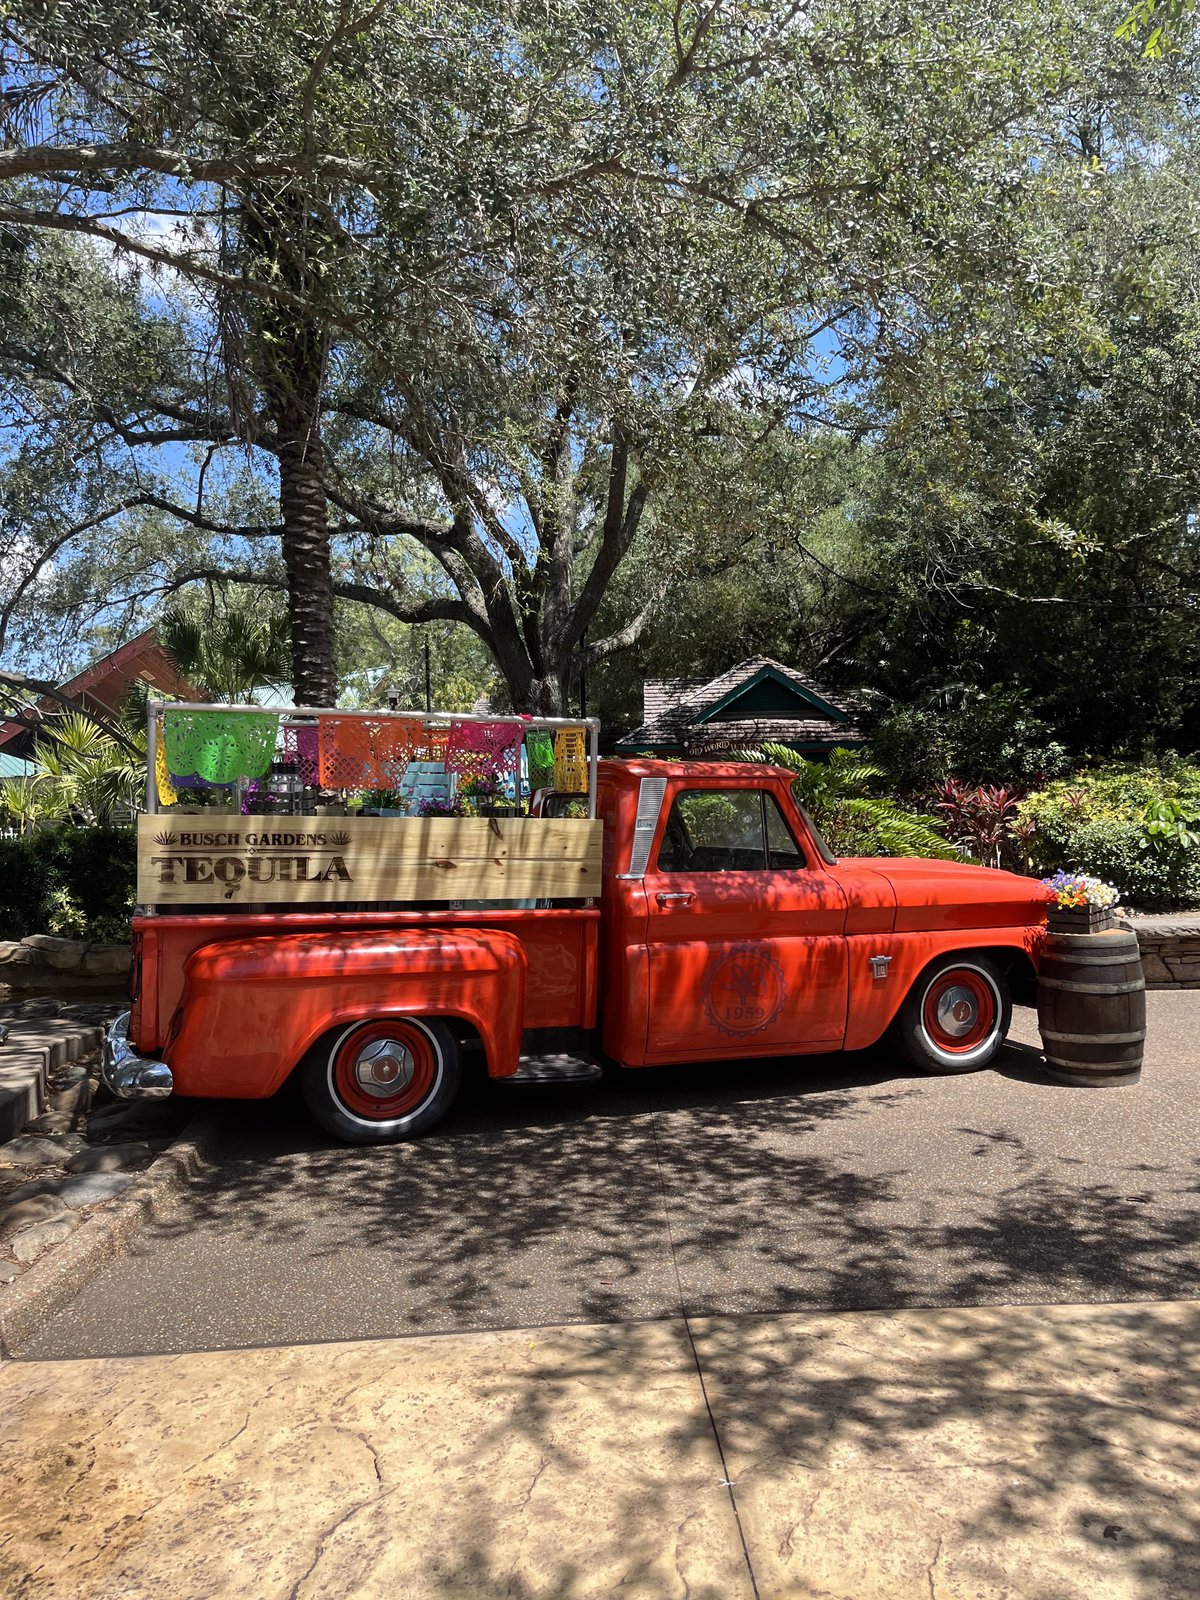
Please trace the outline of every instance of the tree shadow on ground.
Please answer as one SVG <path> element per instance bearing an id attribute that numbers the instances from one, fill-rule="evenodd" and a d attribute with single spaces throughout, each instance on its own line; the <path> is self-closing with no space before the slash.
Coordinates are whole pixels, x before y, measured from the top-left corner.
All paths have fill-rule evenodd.
<path id="1" fill-rule="evenodd" d="M 377 1333 L 730 1312 L 1192 1296 L 1200 1283 L 1196 1169 L 1150 1174 L 1146 1165 L 1100 1169 L 983 1119 L 938 1130 L 957 1159 L 952 1177 L 930 1169 L 924 1150 L 892 1143 L 890 1117 L 923 1116 L 924 1081 L 900 1077 L 885 1054 L 708 1066 L 619 1075 L 596 1090 L 521 1091 L 476 1082 L 441 1129 L 412 1145 L 360 1148 L 331 1145 L 287 1102 L 227 1106 L 214 1164 L 194 1181 L 176 1214 L 153 1225 L 137 1248 L 160 1254 L 185 1235 L 194 1248 L 212 1234 L 227 1270 L 253 1273 L 269 1253 L 327 1267 L 308 1287 L 314 1303 L 296 1308 L 296 1337 L 340 1338 Z M 338 1262 L 369 1257 L 374 1322 L 338 1308 Z M 1003 1070 L 1023 1074 L 1033 1053 L 1009 1047 Z"/>
<path id="2" fill-rule="evenodd" d="M 602 1410 L 607 1438 L 634 1437 L 648 1403 L 644 1382 L 662 1360 L 662 1338 L 647 1324 L 594 1331 L 570 1348 L 552 1338 L 515 1387 L 509 1366 L 480 1395 L 490 1420 L 473 1442 L 480 1458 L 531 1462 L 533 1477 L 499 1493 L 487 1477 L 470 1505 L 452 1501 L 415 1595 L 573 1599 L 616 1591 L 728 1596 L 744 1592 L 728 1576 L 720 1587 L 685 1535 L 693 1517 L 708 1517 L 708 1542 L 738 1549 L 738 1529 L 720 1518 L 724 1493 L 712 1429 L 716 1423 L 759 1594 L 884 1593 L 898 1598 L 948 1592 L 1029 1600 L 1086 1600 L 1103 1592 L 1150 1598 L 1192 1594 L 1200 1581 L 1200 1507 L 1192 1491 L 1200 1465 L 1200 1316 L 1121 1306 L 1078 1317 L 994 1308 L 861 1318 L 739 1318 L 697 1323 L 693 1333 L 708 1400 L 694 1384 L 690 1406 L 663 1407 L 654 1452 L 631 1449 L 622 1471 L 603 1469 L 567 1424 L 581 1391 Z"/>

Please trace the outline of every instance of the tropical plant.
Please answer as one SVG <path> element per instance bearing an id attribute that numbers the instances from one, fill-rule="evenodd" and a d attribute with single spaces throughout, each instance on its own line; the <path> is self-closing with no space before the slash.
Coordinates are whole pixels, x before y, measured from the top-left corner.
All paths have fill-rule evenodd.
<path id="1" fill-rule="evenodd" d="M 934 808 L 943 814 L 950 837 L 961 850 L 979 858 L 987 865 L 997 868 L 1001 866 L 1006 849 L 1015 837 L 1020 823 L 1019 806 L 1022 796 L 1018 791 L 1003 785 L 968 785 L 953 777 L 942 784 L 941 797 Z"/>
<path id="2" fill-rule="evenodd" d="M 69 808 L 66 797 L 57 786 L 39 781 L 35 775 L 7 777 L 0 785 L 0 804 L 20 832 L 25 833 L 43 823 L 61 821 L 67 816 Z"/>
<path id="3" fill-rule="evenodd" d="M 734 759 L 769 762 L 793 772 L 793 794 L 837 854 L 951 858 L 956 854 L 932 817 L 910 811 L 895 800 L 872 792 L 872 787 L 883 777 L 880 769 L 854 751 L 840 747 L 831 752 L 828 762 L 810 761 L 784 745 L 768 742 L 759 749 L 734 752 Z"/>
<path id="4" fill-rule="evenodd" d="M 70 818 L 89 826 L 109 823 L 123 812 L 135 810 L 145 779 L 145 733 L 141 730 L 128 730 L 125 745 L 80 712 L 66 712 L 47 719 L 35 741 L 33 775 L 7 779 L 0 788 L 0 800 L 22 831 Z"/>
<path id="5" fill-rule="evenodd" d="M 287 623 L 272 596 L 229 595 L 217 600 L 188 599 L 167 607 L 155 625 L 159 642 L 168 650 L 183 676 L 211 699 L 236 704 L 249 702 L 255 689 L 287 678 L 290 661 Z"/>

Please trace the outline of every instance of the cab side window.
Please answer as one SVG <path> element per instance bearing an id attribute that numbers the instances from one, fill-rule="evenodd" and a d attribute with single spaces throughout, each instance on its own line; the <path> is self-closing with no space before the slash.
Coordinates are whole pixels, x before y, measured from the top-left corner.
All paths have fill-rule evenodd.
<path id="1" fill-rule="evenodd" d="M 804 858 L 791 834 L 773 796 L 763 790 L 692 790 L 676 795 L 659 849 L 658 870 L 662 872 L 717 872 L 783 870 L 805 866 Z"/>
<path id="2" fill-rule="evenodd" d="M 763 796 L 766 828 L 766 841 L 769 867 L 774 870 L 788 870 L 805 868 L 806 861 L 785 820 L 774 795 L 764 792 Z"/>

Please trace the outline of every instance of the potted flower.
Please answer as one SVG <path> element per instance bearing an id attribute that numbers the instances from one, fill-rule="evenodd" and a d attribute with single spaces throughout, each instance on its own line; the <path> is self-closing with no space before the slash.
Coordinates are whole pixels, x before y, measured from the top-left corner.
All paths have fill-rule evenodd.
<path id="1" fill-rule="evenodd" d="M 419 802 L 418 815 L 422 817 L 443 818 L 463 816 L 463 807 L 461 799 L 438 795 L 424 798 Z"/>
<path id="2" fill-rule="evenodd" d="M 1050 931 L 1088 933 L 1104 931 L 1115 926 L 1115 909 L 1119 900 L 1119 890 L 1099 879 L 1060 870 L 1051 877 L 1041 881 L 1050 892 L 1047 909 L 1047 925 Z"/>
<path id="3" fill-rule="evenodd" d="M 462 785 L 460 792 L 476 815 L 483 816 L 510 815 L 512 807 L 506 802 L 501 784 L 495 772 L 485 772 L 470 778 Z"/>
<path id="4" fill-rule="evenodd" d="M 401 797 L 396 791 L 389 789 L 380 789 L 363 793 L 361 816 L 399 817 L 407 815 Z"/>

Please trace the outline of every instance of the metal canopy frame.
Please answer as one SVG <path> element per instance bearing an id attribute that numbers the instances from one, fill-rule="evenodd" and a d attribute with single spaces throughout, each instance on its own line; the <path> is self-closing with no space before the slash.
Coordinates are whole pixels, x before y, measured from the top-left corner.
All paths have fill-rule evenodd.
<path id="1" fill-rule="evenodd" d="M 146 811 L 152 815 L 159 812 L 156 775 L 158 716 L 169 711 L 209 711 L 277 715 L 280 719 L 305 720 L 335 715 L 340 718 L 360 718 L 373 721 L 388 720 L 420 721 L 425 727 L 444 726 L 452 722 L 499 723 L 514 725 L 524 730 L 548 730 L 585 729 L 588 734 L 588 816 L 593 821 L 597 814 L 598 746 L 600 723 L 598 718 L 555 718 L 500 714 L 488 714 L 390 709 L 346 709 L 331 707 L 236 705 L 211 702 L 165 701 L 153 699 L 147 701 L 147 762 Z"/>

